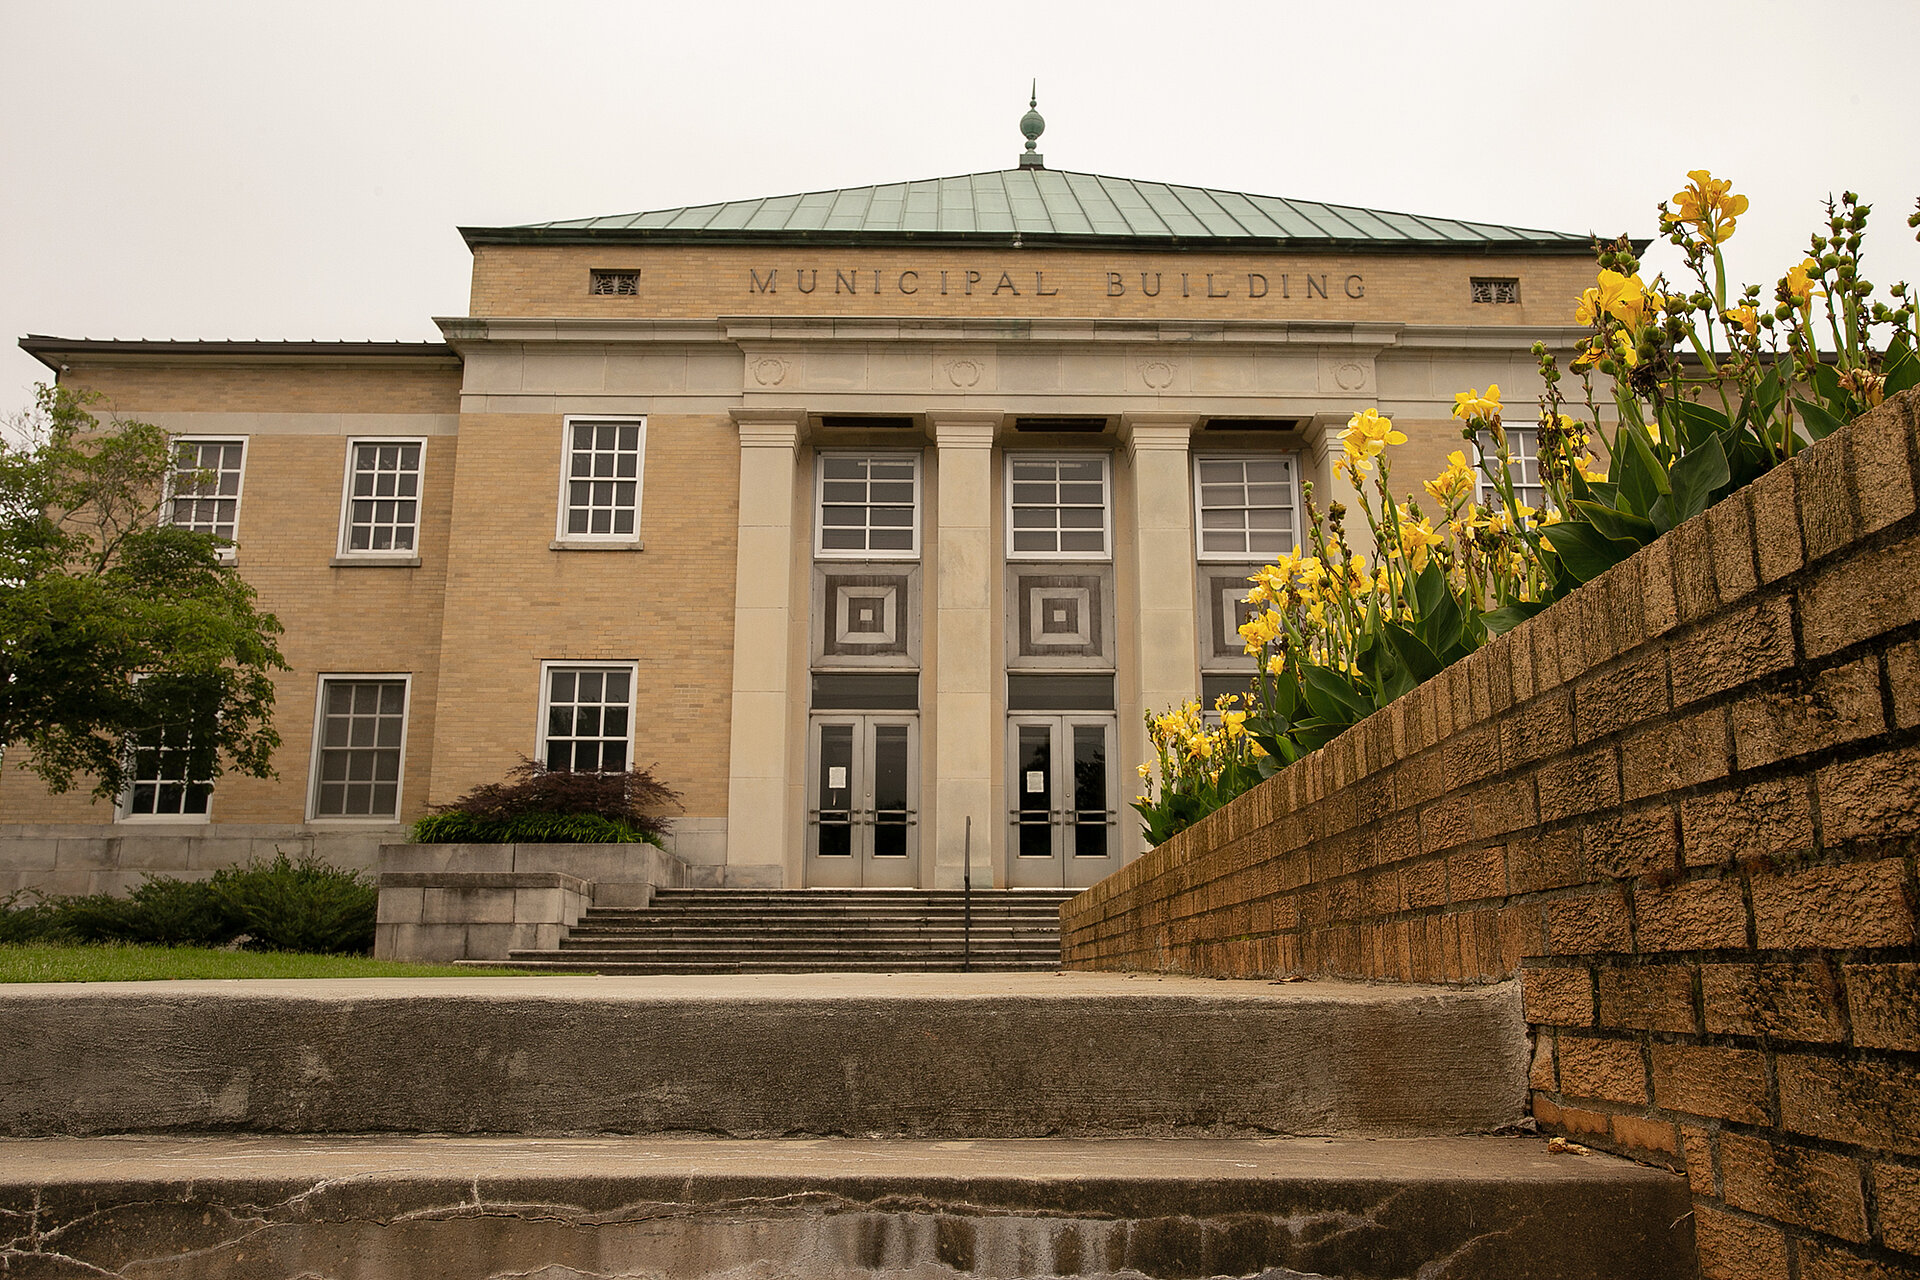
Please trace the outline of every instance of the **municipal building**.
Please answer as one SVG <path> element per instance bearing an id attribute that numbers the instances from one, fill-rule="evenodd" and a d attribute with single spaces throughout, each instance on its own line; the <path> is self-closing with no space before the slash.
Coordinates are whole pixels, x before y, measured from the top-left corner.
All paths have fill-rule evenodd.
<path id="1" fill-rule="evenodd" d="M 61 893 L 124 888 L 145 868 L 169 874 L 300 849 L 363 868 L 414 819 L 531 757 L 561 769 L 644 767 L 685 793 L 673 848 L 703 886 L 957 886 L 969 851 L 976 886 L 1078 886 L 1101 880 L 1144 847 L 1130 803 L 1148 750 L 1142 712 L 1245 686 L 1236 604 L 1252 569 L 1302 540 L 1306 485 L 1321 507 L 1350 494 L 1329 464 L 1350 414 L 1374 406 L 1411 438 L 1396 453 L 1395 489 L 1417 489 L 1463 443 L 1451 415 L 1454 392 L 1495 383 L 1522 406 L 1539 387 L 1531 344 L 1571 347 L 1573 302 L 1592 274 L 1588 237 L 1051 169 L 1036 151 L 1037 113 L 1017 168 L 526 226 L 462 228 L 472 259 L 471 301 L 433 343 L 23 339 L 64 385 L 102 392 L 108 409 L 176 433 L 181 470 L 165 516 L 230 540 L 234 564 L 284 624 L 275 778 L 186 779 L 164 750 L 140 752 L 140 777 L 117 804 L 53 795 L 15 764 L 0 784 L 0 893 L 28 882 Z"/>

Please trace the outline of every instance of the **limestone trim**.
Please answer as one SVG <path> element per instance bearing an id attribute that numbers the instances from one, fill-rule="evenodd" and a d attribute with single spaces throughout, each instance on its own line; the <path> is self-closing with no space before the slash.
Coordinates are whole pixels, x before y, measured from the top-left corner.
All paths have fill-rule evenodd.
<path id="1" fill-rule="evenodd" d="M 369 437 L 449 436 L 458 434 L 459 414 L 187 411 L 135 412 L 131 415 L 174 434 L 189 434 L 210 437 L 265 435 Z"/>
<path id="2" fill-rule="evenodd" d="M 795 475 L 806 416 L 804 408 L 734 410 L 740 448 L 726 859 L 728 866 L 765 864 L 773 853 L 783 865 L 797 866 L 798 814 L 790 814 L 790 784 L 795 776 L 788 730 L 791 688 L 789 652 L 794 625 L 793 536 Z"/>
<path id="3" fill-rule="evenodd" d="M 1000 700 L 993 685 L 1001 666 L 996 650 L 994 605 L 1000 573 L 994 488 L 993 445 L 1003 417 L 1000 413 L 935 411 L 927 413 L 937 452 L 936 529 L 929 569 L 934 585 L 933 703 L 930 732 L 934 791 L 930 804 L 923 796 L 923 822 L 932 835 L 934 888 L 959 887 L 967 860 L 966 819 L 973 818 L 971 865 L 975 883 L 999 883 L 1000 823 L 995 819 L 994 788 Z"/>

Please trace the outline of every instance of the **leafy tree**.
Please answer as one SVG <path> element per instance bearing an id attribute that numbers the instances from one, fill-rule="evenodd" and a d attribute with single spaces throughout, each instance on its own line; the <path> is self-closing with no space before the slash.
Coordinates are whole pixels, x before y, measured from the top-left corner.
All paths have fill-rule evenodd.
<path id="1" fill-rule="evenodd" d="M 151 424 L 110 418 L 105 424 L 88 411 L 98 395 L 42 385 L 32 410 L 16 417 L 0 435 L 0 749 L 27 747 L 30 767 L 55 792 L 70 791 L 79 775 L 92 775 L 96 798 L 112 798 L 126 787 L 134 743 L 158 741 L 164 725 L 170 745 L 186 740 L 191 777 L 208 781 L 227 768 L 266 778 L 279 737 L 271 725 L 273 690 L 269 671 L 287 667 L 274 639 L 283 631 L 275 616 L 255 609 L 255 593 L 222 558 L 212 536 L 178 527 L 160 517 L 174 456 L 167 432 Z"/>

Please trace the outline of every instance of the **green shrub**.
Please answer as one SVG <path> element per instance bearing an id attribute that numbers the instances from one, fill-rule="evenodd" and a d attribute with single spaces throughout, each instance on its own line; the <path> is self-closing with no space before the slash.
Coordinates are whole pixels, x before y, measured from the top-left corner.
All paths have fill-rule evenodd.
<path id="1" fill-rule="evenodd" d="M 73 933 L 63 914 L 61 901 L 47 899 L 35 892 L 23 890 L 0 897 L 0 944 L 66 941 L 72 939 Z"/>
<path id="2" fill-rule="evenodd" d="M 295 863 L 280 852 L 272 862 L 251 861 L 247 866 L 218 870 L 211 883 L 214 892 L 240 922 L 250 949 L 332 954 L 370 952 L 373 943 L 378 901 L 378 887 L 360 872 L 337 869 L 308 854 Z"/>
<path id="3" fill-rule="evenodd" d="M 649 768 L 610 773 L 554 771 L 523 757 L 502 782 L 478 787 L 416 822 L 411 835 L 418 843 L 661 843 L 671 825 L 663 810 L 679 801 L 681 793 L 654 778 Z"/>
<path id="4" fill-rule="evenodd" d="M 245 931 L 245 923 L 212 883 L 151 876 L 125 898 L 97 895 L 64 900 L 54 907 L 74 937 L 90 942 L 131 942 L 164 945 L 223 946 Z"/>

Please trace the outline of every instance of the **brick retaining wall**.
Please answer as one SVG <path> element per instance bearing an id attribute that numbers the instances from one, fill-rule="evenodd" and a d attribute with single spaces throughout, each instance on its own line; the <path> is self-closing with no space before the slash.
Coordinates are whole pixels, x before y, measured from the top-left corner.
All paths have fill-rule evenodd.
<path id="1" fill-rule="evenodd" d="M 1298 974 L 1466 984 L 1521 976 L 1536 1041 L 1533 1112 L 1544 1128 L 1686 1172 L 1693 1184 L 1702 1262 L 1707 1276 L 1920 1276 L 1920 947 L 1916 947 L 1916 846 L 1920 844 L 1920 393 L 1909 392 L 1822 442 L 1063 907 L 1066 966 L 1244 977 Z"/>

